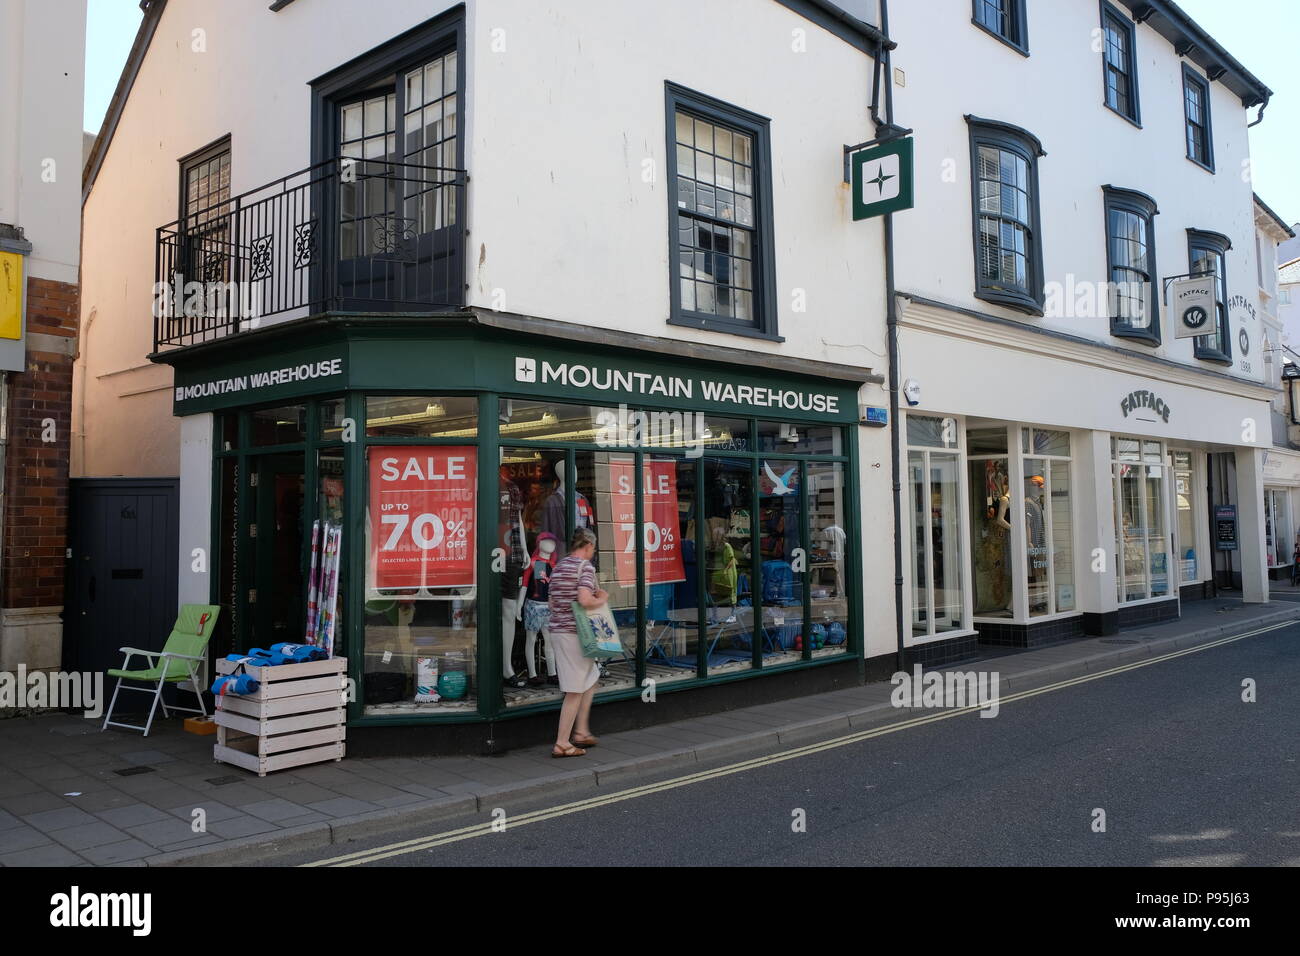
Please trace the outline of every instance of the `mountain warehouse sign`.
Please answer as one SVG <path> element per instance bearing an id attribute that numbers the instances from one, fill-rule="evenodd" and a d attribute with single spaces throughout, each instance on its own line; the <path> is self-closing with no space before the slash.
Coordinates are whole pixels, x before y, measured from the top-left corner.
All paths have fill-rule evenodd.
<path id="1" fill-rule="evenodd" d="M 175 402 L 181 402 L 239 392 L 254 391 L 271 387 L 331 378 L 342 375 L 343 361 L 340 357 L 327 360 L 288 366 L 269 370 L 256 371 L 224 378 L 213 379 L 175 388 Z M 249 401 L 257 401 L 256 396 L 250 396 Z"/>
<path id="2" fill-rule="evenodd" d="M 564 362 L 553 362 L 517 355 L 515 362 L 516 382 L 543 385 L 551 384 L 607 392 L 617 392 L 643 396 L 705 401 L 779 410 L 836 414 L 840 412 L 840 396 L 820 392 L 737 383 L 715 379 L 705 379 Z"/>

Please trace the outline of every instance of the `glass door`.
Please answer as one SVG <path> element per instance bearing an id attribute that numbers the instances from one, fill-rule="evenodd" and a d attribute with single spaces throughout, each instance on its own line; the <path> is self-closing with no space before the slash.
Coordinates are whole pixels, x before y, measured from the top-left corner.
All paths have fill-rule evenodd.
<path id="1" fill-rule="evenodd" d="M 966 626 L 964 573 L 962 568 L 961 509 L 961 461 L 955 420 L 909 416 L 907 422 L 909 445 L 921 445 L 908 451 L 908 484 L 911 546 L 912 630 L 915 636 L 929 636 L 961 629 Z"/>

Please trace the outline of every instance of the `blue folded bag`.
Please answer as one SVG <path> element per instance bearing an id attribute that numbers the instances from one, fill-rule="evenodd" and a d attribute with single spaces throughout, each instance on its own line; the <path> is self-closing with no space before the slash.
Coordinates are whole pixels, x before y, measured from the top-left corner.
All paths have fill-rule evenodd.
<path id="1" fill-rule="evenodd" d="M 250 666 L 262 666 L 270 663 L 269 659 L 265 657 L 244 656 L 232 653 L 226 656 L 227 661 Z"/>
<path id="2" fill-rule="evenodd" d="M 323 648 L 312 645 L 283 642 L 272 645 L 270 652 L 272 664 L 293 663 L 301 663 L 328 659 Z"/>
<path id="3" fill-rule="evenodd" d="M 260 686 L 260 682 L 247 673 L 241 673 L 222 676 L 217 678 L 212 685 L 211 692 L 218 697 L 228 694 L 242 695 L 256 692 Z"/>

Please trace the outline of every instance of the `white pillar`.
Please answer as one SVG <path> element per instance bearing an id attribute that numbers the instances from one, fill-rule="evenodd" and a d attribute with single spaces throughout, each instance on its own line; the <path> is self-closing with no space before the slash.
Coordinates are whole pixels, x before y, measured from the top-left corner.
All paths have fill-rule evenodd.
<path id="1" fill-rule="evenodd" d="M 1085 625 L 1090 633 L 1107 634 L 1117 631 L 1117 561 L 1110 440 L 1110 433 L 1099 431 L 1074 432 L 1074 452 L 1076 483 L 1074 491 L 1077 531 L 1075 544 L 1077 556 L 1075 580 L 1077 607 L 1085 613 Z"/>
<path id="2" fill-rule="evenodd" d="M 1269 588 L 1265 541 L 1263 470 L 1265 450 L 1248 447 L 1234 448 L 1238 518 L 1238 558 L 1241 570 L 1243 601 L 1247 603 L 1266 603 L 1269 599 Z"/>
<path id="3" fill-rule="evenodd" d="M 212 450 L 213 415 L 204 413 L 182 417 L 180 422 L 181 440 L 180 450 L 178 603 L 182 605 L 190 603 L 206 604 L 210 602 L 209 575 L 214 562 L 211 547 L 212 469 L 213 465 Z M 195 553 L 200 548 L 202 564 L 195 565 L 199 558 Z"/>

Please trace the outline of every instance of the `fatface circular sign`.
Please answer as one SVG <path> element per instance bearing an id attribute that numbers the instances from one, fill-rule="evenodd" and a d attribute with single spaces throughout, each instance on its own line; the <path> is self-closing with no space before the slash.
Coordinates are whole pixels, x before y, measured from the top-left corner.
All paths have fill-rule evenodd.
<path id="1" fill-rule="evenodd" d="M 1240 353 L 1244 356 L 1249 354 L 1250 342 L 1249 336 L 1246 330 L 1244 328 L 1239 331 L 1239 339 Z"/>
<path id="2" fill-rule="evenodd" d="M 1200 306 L 1192 306 L 1183 311 L 1182 320 L 1185 327 L 1191 329 L 1199 329 L 1203 327 L 1208 319 L 1208 315 L 1207 310 Z"/>

